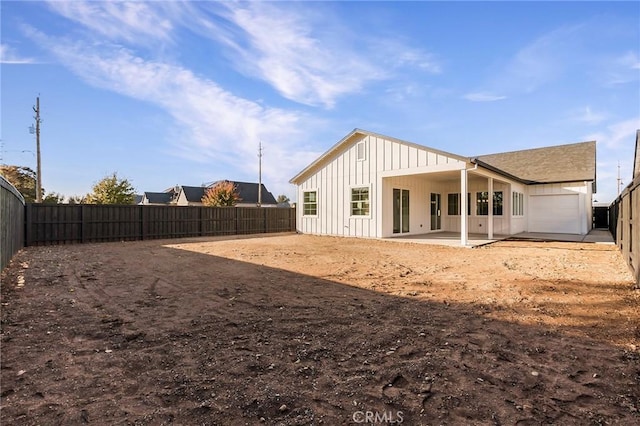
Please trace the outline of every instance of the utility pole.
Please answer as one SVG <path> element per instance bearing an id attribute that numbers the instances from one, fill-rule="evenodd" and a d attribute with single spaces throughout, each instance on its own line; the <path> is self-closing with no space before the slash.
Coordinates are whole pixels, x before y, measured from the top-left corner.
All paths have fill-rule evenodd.
<path id="1" fill-rule="evenodd" d="M 35 113 L 35 123 L 36 145 L 37 166 L 37 170 L 36 172 L 37 176 L 36 187 L 36 203 L 42 203 L 42 186 L 41 163 L 40 140 L 40 108 L 39 95 L 36 100 L 36 106 L 32 107 Z"/>
<path id="2" fill-rule="evenodd" d="M 259 143 L 259 150 L 258 154 L 259 160 L 259 173 L 258 194 L 258 199 L 257 206 L 259 207 L 261 206 L 262 198 L 262 155 L 263 157 L 262 150 L 263 150 L 261 140 Z"/>
<path id="3" fill-rule="evenodd" d="M 620 174 L 620 163 L 618 160 L 618 171 L 617 182 L 618 196 L 620 195 L 622 186 L 622 182 Z"/>

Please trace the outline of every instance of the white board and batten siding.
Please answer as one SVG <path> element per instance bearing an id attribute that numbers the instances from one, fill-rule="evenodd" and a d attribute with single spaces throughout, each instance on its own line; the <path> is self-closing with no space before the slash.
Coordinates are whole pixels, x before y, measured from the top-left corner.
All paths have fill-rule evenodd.
<path id="1" fill-rule="evenodd" d="M 347 142 L 342 149 L 318 165 L 298 186 L 298 198 L 300 207 L 298 211 L 298 230 L 302 233 L 360 237 L 382 237 L 381 215 L 392 218 L 392 194 L 383 191 L 383 177 L 407 176 L 441 170 L 446 165 L 459 168 L 464 167 L 464 161 L 409 144 L 376 136 L 356 133 Z M 369 187 L 370 214 L 366 216 L 351 216 L 351 189 Z M 313 216 L 304 215 L 304 193 L 308 191 L 317 191 L 317 215 Z M 358 159 L 357 151 L 359 143 L 364 143 L 365 159 Z M 418 219 L 418 214 L 411 217 Z"/>

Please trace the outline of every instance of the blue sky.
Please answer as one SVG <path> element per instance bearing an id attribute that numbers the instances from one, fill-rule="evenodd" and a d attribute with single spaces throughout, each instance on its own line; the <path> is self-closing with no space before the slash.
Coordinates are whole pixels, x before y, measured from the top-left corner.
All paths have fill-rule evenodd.
<path id="1" fill-rule="evenodd" d="M 467 156 L 592 140 L 597 140 L 598 201 L 607 202 L 615 198 L 618 161 L 624 184 L 630 181 L 636 129 L 640 129 L 640 2 L 189 2 L 5 1 L 1 2 L 1 130 L 3 163 L 35 166 L 35 147 L 35 137 L 29 133 L 36 95 L 41 97 L 43 187 L 67 195 L 88 193 L 96 181 L 113 171 L 131 180 L 137 191 L 160 191 L 176 184 L 195 185 L 221 179 L 257 182 L 259 141 L 264 144 L 263 181 L 274 194 L 295 194 L 287 180 L 356 127 Z"/>

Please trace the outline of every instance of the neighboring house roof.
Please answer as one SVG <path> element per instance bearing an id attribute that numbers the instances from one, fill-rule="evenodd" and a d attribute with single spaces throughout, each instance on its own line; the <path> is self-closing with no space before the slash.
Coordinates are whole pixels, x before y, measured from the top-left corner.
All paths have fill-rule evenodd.
<path id="1" fill-rule="evenodd" d="M 640 175 L 640 130 L 637 130 L 636 135 L 636 140 L 635 153 L 633 171 L 633 179 Z"/>
<path id="2" fill-rule="evenodd" d="M 181 186 L 181 187 L 187 201 L 190 202 L 201 202 L 207 188 L 202 186 L 197 187 L 193 186 L 185 186 Z"/>
<path id="3" fill-rule="evenodd" d="M 236 186 L 240 199 L 239 203 L 246 204 L 258 204 L 258 192 L 259 184 L 246 182 L 228 181 Z M 261 204 L 271 204 L 276 205 L 277 203 L 272 193 L 267 190 L 266 186 L 263 183 L 261 186 L 262 190 L 261 197 Z M 222 181 L 212 182 L 208 187 L 211 187 Z"/>
<path id="4" fill-rule="evenodd" d="M 479 156 L 474 159 L 486 165 L 504 172 L 530 184 L 535 183 L 551 183 L 581 181 L 596 181 L 596 141 L 586 142 L 508 152 Z"/>
<path id="5" fill-rule="evenodd" d="M 133 204 L 137 205 L 142 203 L 143 199 L 144 199 L 144 195 L 136 194 L 134 194 L 134 200 Z"/>
<path id="6" fill-rule="evenodd" d="M 173 192 L 144 192 L 144 196 L 149 204 L 169 204 L 173 199 Z"/>
<path id="7" fill-rule="evenodd" d="M 422 150 L 428 149 L 429 151 L 463 161 L 470 161 L 467 157 L 462 156 L 435 149 L 414 143 L 392 137 L 357 128 L 352 131 L 313 162 L 290 180 L 290 183 L 295 184 L 300 181 L 314 170 L 329 162 L 336 154 L 346 146 L 350 145 L 353 137 L 357 135 L 364 136 L 371 136 L 396 142 Z"/>

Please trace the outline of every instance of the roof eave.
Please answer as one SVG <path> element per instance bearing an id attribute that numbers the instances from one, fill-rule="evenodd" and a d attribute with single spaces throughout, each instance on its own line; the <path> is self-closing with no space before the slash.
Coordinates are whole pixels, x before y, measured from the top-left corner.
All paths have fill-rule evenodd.
<path id="1" fill-rule="evenodd" d="M 477 158 L 470 158 L 469 160 L 472 164 L 476 164 L 488 170 L 492 171 L 501 175 L 508 178 L 527 185 L 537 183 L 537 182 L 520 178 L 488 164 L 482 161 Z"/>
<path id="2" fill-rule="evenodd" d="M 356 128 L 329 149 L 317 159 L 290 180 L 289 183 L 294 184 L 298 184 L 301 179 L 318 165 L 331 156 L 336 152 L 356 134 L 360 134 L 364 136 L 371 136 L 391 141 L 421 149 L 426 149 L 433 152 L 462 161 L 468 161 L 468 158 L 458 155 L 415 143 L 373 132 L 357 128 Z"/>

